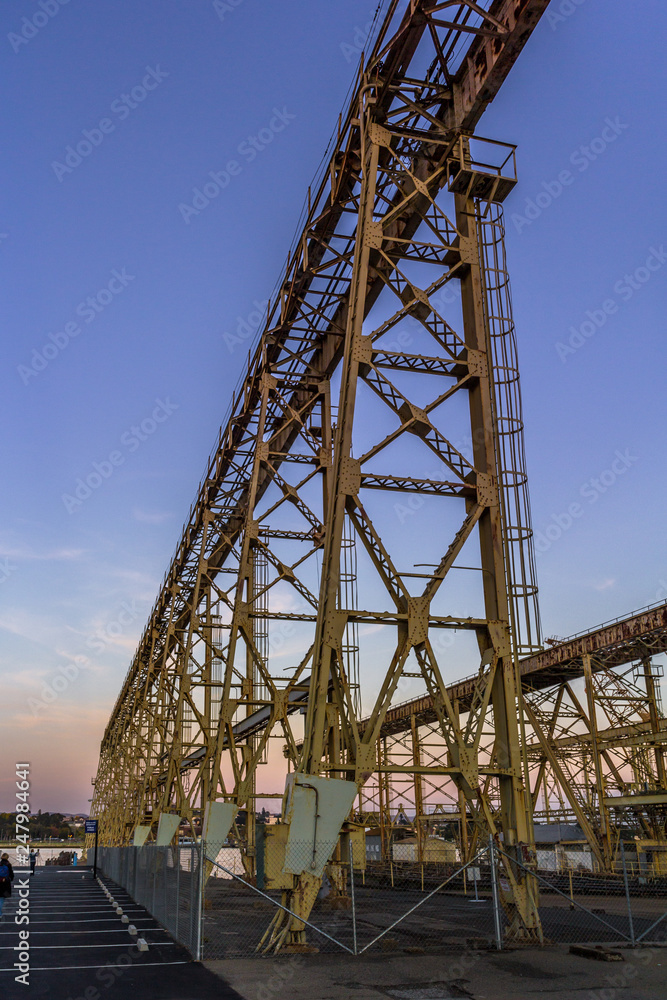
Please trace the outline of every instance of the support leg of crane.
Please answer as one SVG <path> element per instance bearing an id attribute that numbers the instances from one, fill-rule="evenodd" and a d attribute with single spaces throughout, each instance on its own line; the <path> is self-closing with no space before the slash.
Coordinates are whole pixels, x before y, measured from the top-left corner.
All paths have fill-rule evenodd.
<path id="1" fill-rule="evenodd" d="M 296 887 L 288 893 L 288 907 L 295 913 L 307 920 L 310 914 L 322 884 L 322 878 L 308 873 L 302 873 L 296 880 Z M 307 942 L 305 926 L 303 922 L 292 917 L 289 921 L 288 929 L 282 951 L 288 952 L 315 953 L 319 950 L 314 944 Z"/>
<path id="2" fill-rule="evenodd" d="M 523 944 L 540 945 L 544 943 L 544 937 L 538 909 L 538 890 L 537 881 L 521 864 L 512 864 L 512 860 L 506 853 L 503 858 L 507 873 L 513 882 L 511 893 L 503 889 L 502 884 L 500 896 L 507 919 L 506 940 Z"/>

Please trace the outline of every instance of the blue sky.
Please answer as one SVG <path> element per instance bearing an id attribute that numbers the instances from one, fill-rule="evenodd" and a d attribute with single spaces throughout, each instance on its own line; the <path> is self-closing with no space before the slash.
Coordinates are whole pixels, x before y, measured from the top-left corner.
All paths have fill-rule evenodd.
<path id="1" fill-rule="evenodd" d="M 279 276 L 304 201 L 352 79 L 371 5 L 352 0 L 330 3 L 188 0 L 69 0 L 33 32 L 22 23 L 58 1 L 5 0 L 0 17 L 0 43 L 8 96 L 1 112 L 6 143 L 0 230 L 4 291 L 3 437 L 0 548 L 0 668 L 3 692 L 2 759 L 33 761 L 35 808 L 85 809 L 103 728 L 166 569 L 252 339 L 246 336 Z M 554 2 L 551 21 L 542 21 L 479 127 L 480 134 L 518 144 L 519 184 L 506 201 L 507 243 L 521 366 L 533 519 L 542 541 L 538 565 L 544 634 L 563 636 L 667 597 L 664 517 L 664 301 L 667 278 L 667 223 L 662 181 L 667 153 L 662 119 L 667 11 L 657 0 L 646 0 L 639 18 L 625 2 L 585 0 L 581 5 Z M 214 173 L 223 177 L 223 191 L 208 203 L 193 200 Z M 34 708 L 55 677 L 66 677 L 51 704 Z M 93 472 L 100 484 L 87 495 L 76 484 Z M 8 783 L 0 807 L 13 805 Z"/>

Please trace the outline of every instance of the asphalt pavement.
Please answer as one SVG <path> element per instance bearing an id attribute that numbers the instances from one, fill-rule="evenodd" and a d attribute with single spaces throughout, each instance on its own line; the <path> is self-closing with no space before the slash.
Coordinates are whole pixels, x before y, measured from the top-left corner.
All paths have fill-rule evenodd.
<path id="1" fill-rule="evenodd" d="M 12 897 L 5 901 L 3 920 L 0 924 L 0 996 L 4 999 L 47 997 L 51 1000 L 220 1000 L 240 1000 L 239 994 L 189 956 L 144 908 L 135 903 L 119 886 L 100 876 L 129 919 L 129 924 L 123 924 L 89 867 L 37 867 L 32 877 L 27 870 L 16 869 Z M 127 931 L 130 924 L 137 928 L 134 936 Z"/>

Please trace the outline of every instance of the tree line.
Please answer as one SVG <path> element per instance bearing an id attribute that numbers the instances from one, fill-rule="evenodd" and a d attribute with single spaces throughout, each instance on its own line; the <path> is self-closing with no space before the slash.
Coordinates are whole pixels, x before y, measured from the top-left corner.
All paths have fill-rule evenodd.
<path id="1" fill-rule="evenodd" d="M 30 817 L 30 836 L 32 840 L 42 840 L 53 838 L 66 840 L 71 834 L 80 832 L 72 828 L 64 819 L 64 814 L 41 812 Z M 16 826 L 15 821 L 16 813 L 0 812 L 0 839 L 4 841 L 14 841 L 16 834 Z"/>

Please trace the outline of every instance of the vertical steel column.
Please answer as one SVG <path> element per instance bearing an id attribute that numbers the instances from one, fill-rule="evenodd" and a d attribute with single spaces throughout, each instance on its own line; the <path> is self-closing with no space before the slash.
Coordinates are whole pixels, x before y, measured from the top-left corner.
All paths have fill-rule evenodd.
<path id="1" fill-rule="evenodd" d="M 357 955 L 357 934 L 356 911 L 355 885 L 354 878 L 354 867 L 353 844 L 352 837 L 348 836 L 349 850 L 350 877 L 351 899 L 352 918 L 353 940 L 353 953 Z"/>
<path id="2" fill-rule="evenodd" d="M 327 703 L 330 678 L 336 669 L 335 637 L 340 631 L 338 600 L 341 558 L 347 499 L 351 492 L 352 437 L 357 385 L 361 360 L 355 350 L 361 338 L 369 273 L 369 253 L 374 240 L 374 225 L 373 218 L 380 145 L 373 135 L 372 106 L 364 106 L 364 101 L 370 98 L 366 87 L 362 87 L 359 112 L 362 158 L 362 176 L 355 250 L 345 342 L 331 478 L 331 488 L 325 528 L 325 542 L 322 560 L 321 579 L 309 698 L 302 755 L 298 770 L 308 774 L 318 773 L 325 751 L 324 738 L 327 727 Z"/>
<path id="3" fill-rule="evenodd" d="M 418 862 L 422 863 L 424 859 L 424 846 L 427 833 L 423 817 L 424 813 L 422 776 L 418 769 L 421 765 L 420 747 L 418 730 L 414 714 L 410 718 L 411 728 L 413 763 L 415 768 L 414 779 L 415 821 L 418 846 Z"/>
<path id="4" fill-rule="evenodd" d="M 624 888 L 626 899 L 631 946 L 634 947 L 636 943 L 635 938 L 634 925 L 629 888 L 624 843 L 621 837 L 620 843 Z"/>
<path id="5" fill-rule="evenodd" d="M 587 702 L 589 731 L 591 738 L 591 751 L 595 772 L 598 803 L 597 804 L 600 821 L 601 841 L 602 850 L 606 867 L 611 867 L 613 848 L 611 842 L 608 812 L 604 802 L 606 793 L 597 722 L 597 710 L 590 654 L 583 654 L 582 660 L 583 664 Z"/>
<path id="6" fill-rule="evenodd" d="M 461 295 L 465 340 L 469 348 L 482 353 L 487 359 L 487 377 L 481 377 L 468 393 L 475 468 L 490 477 L 496 502 L 486 508 L 479 521 L 480 551 L 486 619 L 499 623 L 501 636 L 493 643 L 498 660 L 491 696 L 496 737 L 495 747 L 497 764 L 504 772 L 498 777 L 501 821 L 506 853 L 520 860 L 521 845 L 532 847 L 532 828 L 524 772 L 524 760 L 519 738 L 517 669 L 513 657 L 509 603 L 507 591 L 497 458 L 498 450 L 490 372 L 492 355 L 485 314 L 484 289 L 481 272 L 482 256 L 478 238 L 478 207 L 473 197 L 459 193 L 455 196 L 456 224 L 465 245 L 467 267 L 461 278 Z M 509 930 L 517 936 L 536 934 L 541 940 L 540 920 L 533 891 L 521 869 L 514 867 L 512 874 L 516 884 L 513 903 L 519 914 Z"/>
<path id="7" fill-rule="evenodd" d="M 495 844 L 492 834 L 489 838 L 489 853 L 491 877 L 495 935 L 496 949 L 501 951 L 503 947 L 503 940 L 501 916 L 501 910 L 498 886 L 497 857 L 495 850 Z"/>
<path id="8" fill-rule="evenodd" d="M 176 876 L 176 903 L 175 926 L 175 938 L 180 941 L 179 934 L 180 910 L 180 882 L 181 860 L 181 846 L 177 845 L 175 849 L 176 853 L 176 863 L 177 867 Z"/>
<path id="9" fill-rule="evenodd" d="M 256 796 L 256 773 L 254 769 L 246 780 L 247 796 L 246 803 L 246 850 L 244 857 L 246 872 L 252 877 L 256 872 L 256 818 L 255 814 Z M 246 568 L 246 600 L 248 609 L 255 611 L 255 563 L 256 551 L 254 540 L 251 540 L 248 548 Z M 246 682 L 249 698 L 254 701 L 256 697 L 256 667 L 250 646 L 246 645 Z M 250 759 L 254 753 L 257 739 L 253 737 L 242 749 L 245 757 L 246 773 Z M 256 645 L 256 632 L 255 619 L 251 617 L 248 622 L 248 628 L 254 644 Z M 255 710 L 254 704 L 248 704 L 246 713 L 249 717 Z"/>
<path id="10" fill-rule="evenodd" d="M 646 657 L 641 661 L 644 672 L 644 678 L 646 687 L 651 729 L 652 734 L 660 734 L 660 722 L 658 712 L 658 699 L 655 680 L 652 668 L 652 662 L 650 657 Z M 657 781 L 660 789 L 667 790 L 667 774 L 665 764 L 665 751 L 663 745 L 656 741 L 654 748 Z"/>
<path id="11" fill-rule="evenodd" d="M 202 941 L 202 929 L 204 905 L 204 884 L 205 880 L 204 876 L 205 866 L 205 843 L 202 839 L 198 845 L 193 845 L 193 855 L 196 854 L 198 866 L 197 870 L 196 887 L 197 885 L 195 911 L 197 915 L 196 926 L 196 936 L 194 944 L 193 955 L 196 961 L 201 961 Z"/>

